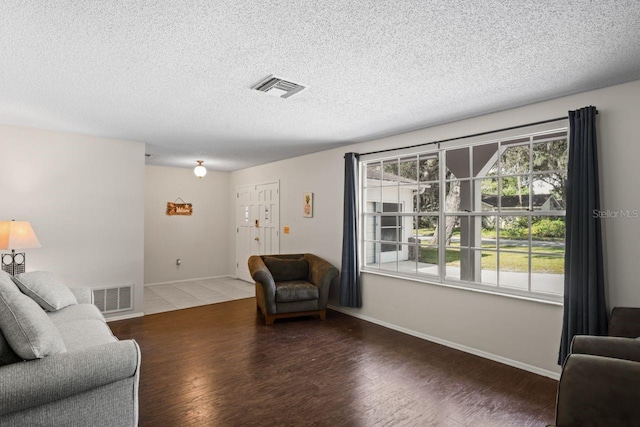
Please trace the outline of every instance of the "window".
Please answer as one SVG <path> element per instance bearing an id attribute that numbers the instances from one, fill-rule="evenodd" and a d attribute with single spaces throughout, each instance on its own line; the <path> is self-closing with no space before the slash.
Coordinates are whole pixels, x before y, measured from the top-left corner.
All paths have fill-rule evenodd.
<path id="1" fill-rule="evenodd" d="M 568 150 L 566 129 L 562 129 L 458 146 L 447 147 L 425 152 L 407 153 L 390 158 L 361 160 L 362 192 L 361 234 L 363 246 L 362 261 L 363 271 L 379 272 L 428 281 L 487 290 L 503 293 L 558 301 L 562 294 L 564 281 L 565 189 Z"/>

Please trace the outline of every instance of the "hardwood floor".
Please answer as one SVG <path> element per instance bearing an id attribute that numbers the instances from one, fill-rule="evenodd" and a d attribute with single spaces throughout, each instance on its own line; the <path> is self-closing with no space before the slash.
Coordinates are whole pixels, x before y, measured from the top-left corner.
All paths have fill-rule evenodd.
<path id="1" fill-rule="evenodd" d="M 330 310 L 324 323 L 315 317 L 277 320 L 274 326 L 267 327 L 256 312 L 255 299 L 251 298 L 163 313 L 110 323 L 111 330 L 121 339 L 135 338 L 142 349 L 140 392 L 140 426 L 533 426 L 543 426 L 553 422 L 557 382 L 553 380 L 410 336 Z"/>

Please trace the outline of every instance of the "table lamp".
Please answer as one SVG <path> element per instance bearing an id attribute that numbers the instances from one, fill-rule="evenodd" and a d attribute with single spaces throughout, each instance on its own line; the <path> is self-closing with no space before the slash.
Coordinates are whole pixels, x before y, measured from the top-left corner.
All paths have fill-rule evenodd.
<path id="1" fill-rule="evenodd" d="M 14 275 L 25 272 L 25 252 L 16 253 L 16 250 L 36 248 L 41 247 L 40 243 L 31 226 L 28 221 L 13 221 L 0 221 L 0 250 L 11 250 L 10 254 L 7 253 L 0 255 L 1 259 L 2 270 L 12 275 Z"/>

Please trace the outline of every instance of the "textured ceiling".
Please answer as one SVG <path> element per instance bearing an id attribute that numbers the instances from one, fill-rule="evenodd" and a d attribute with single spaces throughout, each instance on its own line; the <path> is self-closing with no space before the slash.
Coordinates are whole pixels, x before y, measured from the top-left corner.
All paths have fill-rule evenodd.
<path id="1" fill-rule="evenodd" d="M 327 0 L 322 1 L 188 0 L 92 0 L 3 0 L 0 4 L 0 123 L 128 139 L 147 142 L 148 164 L 190 167 L 200 158 L 209 169 L 232 170 L 508 108 L 640 78 L 640 0 L 569 1 L 545 0 L 526 1 L 448 0 L 421 1 Z M 309 87 L 289 99 L 276 98 L 249 88 L 270 73 Z"/>

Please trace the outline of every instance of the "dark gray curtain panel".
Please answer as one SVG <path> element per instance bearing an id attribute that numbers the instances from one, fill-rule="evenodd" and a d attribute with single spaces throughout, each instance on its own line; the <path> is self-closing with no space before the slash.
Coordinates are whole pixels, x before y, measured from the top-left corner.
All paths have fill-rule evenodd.
<path id="1" fill-rule="evenodd" d="M 359 276 L 360 274 L 358 266 L 357 209 L 358 165 L 359 154 L 355 153 L 346 153 L 345 158 L 344 203 L 343 238 L 340 289 L 340 305 L 347 307 L 362 307 L 362 300 Z"/>
<path id="2" fill-rule="evenodd" d="M 606 335 L 608 325 L 605 299 L 602 243 L 600 219 L 598 215 L 600 210 L 596 134 L 596 108 L 592 106 L 569 112 L 570 127 L 568 171 L 566 197 L 566 242 L 563 327 L 558 363 L 562 364 L 569 353 L 571 341 L 575 335 Z"/>

